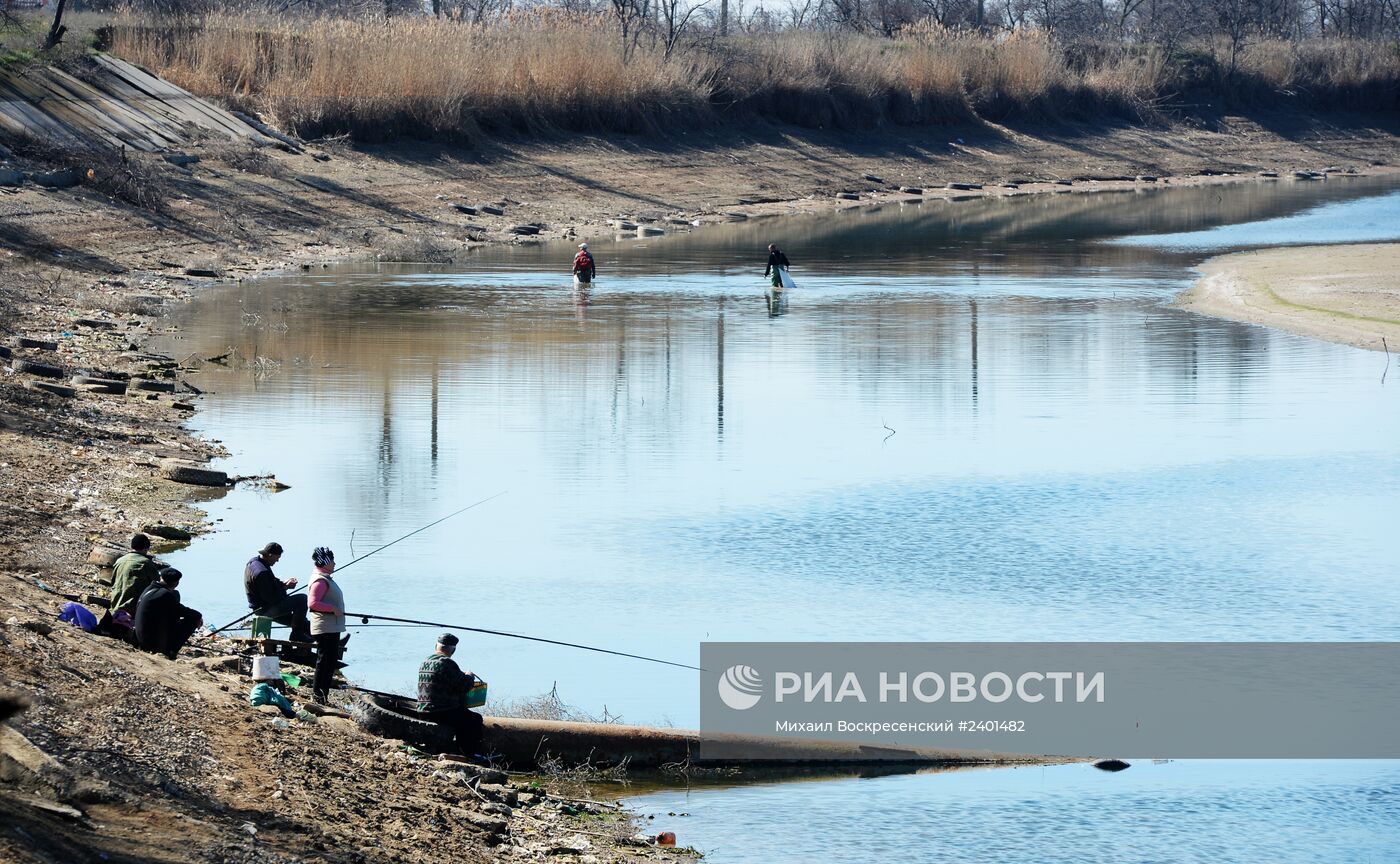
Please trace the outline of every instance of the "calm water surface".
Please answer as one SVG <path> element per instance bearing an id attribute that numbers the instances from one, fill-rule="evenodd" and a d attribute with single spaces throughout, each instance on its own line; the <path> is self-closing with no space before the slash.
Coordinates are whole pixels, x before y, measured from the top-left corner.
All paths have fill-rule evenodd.
<path id="1" fill-rule="evenodd" d="M 741 223 L 666 238 L 595 243 L 601 280 L 585 298 L 568 285 L 569 247 L 491 250 L 461 267 L 352 267 L 212 291 L 179 315 L 165 349 L 179 356 L 236 351 L 241 361 L 201 376 L 210 396 L 193 425 L 228 444 L 236 473 L 274 472 L 294 488 L 277 495 L 242 489 L 208 505 L 223 529 L 170 558 L 186 572 L 186 599 L 219 624 L 242 613 L 241 564 L 268 539 L 288 547 L 281 574 L 306 578 L 312 546 L 331 545 L 344 561 L 481 497 L 508 494 L 349 570 L 342 579 L 351 610 L 512 630 L 695 663 L 700 640 L 1305 640 L 1400 639 L 1394 489 L 1400 486 L 1400 404 L 1381 355 L 1184 313 L 1167 305 L 1206 253 L 1239 246 L 1400 236 L 1400 192 L 1385 178 L 923 204 Z M 1076 767 L 773 785 L 664 794 L 639 806 L 693 813 L 675 827 L 719 862 L 782 859 L 1391 861 L 1400 838 L 1400 767 L 1389 763 L 1170 763 L 1106 775 Z M 635 722 L 697 722 L 697 679 L 683 671 L 500 638 L 467 636 L 461 653 L 504 700 L 558 689 L 565 700 Z M 409 688 L 433 630 L 358 628 L 350 644 L 348 673 L 372 687 Z M 789 252 L 799 288 L 778 308 L 762 294 L 763 246 L 772 240 Z"/>

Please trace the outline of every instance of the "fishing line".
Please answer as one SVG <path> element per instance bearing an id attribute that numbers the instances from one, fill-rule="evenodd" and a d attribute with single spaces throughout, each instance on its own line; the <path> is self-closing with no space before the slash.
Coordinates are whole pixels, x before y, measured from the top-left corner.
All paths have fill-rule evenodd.
<path id="1" fill-rule="evenodd" d="M 438 627 L 449 630 L 459 630 L 519 639 L 581 649 L 698 671 L 707 671 L 699 667 L 681 663 L 581 644 L 495 630 L 411 619 L 405 619 L 386 616 L 371 615 L 346 612 L 346 618 L 359 618 L 366 623 L 370 620 L 388 621 L 417 626 Z"/>
<path id="2" fill-rule="evenodd" d="M 506 494 L 508 490 L 504 490 L 500 492 L 471 504 L 389 542 L 337 568 L 335 572 L 340 573 L 357 563 L 366 559 L 383 550 L 395 545 L 445 521 L 483 504 L 487 503 Z M 249 612 L 212 632 L 211 635 L 220 633 L 264 611 L 264 607 Z M 288 596 L 292 596 L 309 587 L 309 582 L 289 592 Z"/>

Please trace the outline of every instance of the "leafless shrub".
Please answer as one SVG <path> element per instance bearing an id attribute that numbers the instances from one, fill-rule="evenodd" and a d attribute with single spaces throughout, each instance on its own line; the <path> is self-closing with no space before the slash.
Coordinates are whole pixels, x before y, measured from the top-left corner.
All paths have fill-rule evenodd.
<path id="1" fill-rule="evenodd" d="M 491 714 L 495 716 L 566 722 L 601 723 L 620 723 L 622 718 L 618 715 L 612 714 L 605 705 L 601 714 L 590 714 L 565 702 L 559 694 L 556 682 L 548 693 L 533 697 L 524 698 L 493 705 Z"/>
<path id="2" fill-rule="evenodd" d="M 626 756 L 616 764 L 606 765 L 594 763 L 591 758 L 585 759 L 582 763 L 570 764 L 560 757 L 548 753 L 535 758 L 536 768 L 538 773 L 558 781 L 575 783 L 608 782 L 618 783 L 627 781 L 629 760 Z"/>
<path id="3" fill-rule="evenodd" d="M 170 165 L 156 155 L 89 142 L 66 141 L 26 136 L 16 139 L 10 146 L 17 155 L 55 169 L 70 170 L 76 173 L 81 184 L 139 208 L 159 212 L 163 211 L 172 193 Z"/>
<path id="4" fill-rule="evenodd" d="M 439 238 L 417 234 L 390 234 L 375 243 L 377 259 L 386 262 L 433 263 L 453 263 L 460 251 L 459 247 Z"/>
<path id="5" fill-rule="evenodd" d="M 290 175 L 287 169 L 277 160 L 270 155 L 265 148 L 259 147 L 248 141 L 230 141 L 226 143 L 212 144 L 205 149 L 205 156 L 211 160 L 220 162 L 235 170 L 282 180 Z"/>

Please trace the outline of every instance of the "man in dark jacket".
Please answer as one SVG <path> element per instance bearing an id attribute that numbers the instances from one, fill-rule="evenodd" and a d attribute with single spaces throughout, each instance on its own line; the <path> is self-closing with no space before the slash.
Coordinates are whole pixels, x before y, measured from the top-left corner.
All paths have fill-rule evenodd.
<path id="1" fill-rule="evenodd" d="M 173 660 L 203 622 L 201 614 L 181 604 L 178 587 L 182 574 L 174 567 L 165 567 L 160 572 L 160 579 L 145 590 L 137 603 L 134 628 L 137 645 L 144 650 L 162 654 Z"/>
<path id="2" fill-rule="evenodd" d="M 462 671 L 452 658 L 459 640 L 452 633 L 444 633 L 438 639 L 434 654 L 424 661 L 419 672 L 419 713 L 425 719 L 445 725 L 454 729 L 458 751 L 465 756 L 474 756 L 479 752 L 482 739 L 483 718 L 465 706 L 468 692 L 475 682 L 475 676 Z"/>
<path id="3" fill-rule="evenodd" d="M 771 283 L 774 288 L 782 289 L 782 283 L 780 269 L 788 269 L 790 265 L 789 258 L 774 244 L 769 244 L 768 249 L 769 255 L 764 275 L 768 278 L 771 274 Z"/>
<path id="4" fill-rule="evenodd" d="M 309 643 L 313 641 L 310 633 L 307 610 L 307 598 L 303 595 L 290 595 L 288 590 L 296 587 L 298 581 L 294 578 L 283 580 L 276 578 L 272 568 L 280 559 L 284 549 L 277 542 L 270 542 L 245 566 L 244 583 L 249 608 L 259 615 L 270 618 L 278 623 L 291 628 L 290 640 Z"/>
<path id="5" fill-rule="evenodd" d="M 151 541 L 145 533 L 136 533 L 130 540 L 131 552 L 118 558 L 114 564 L 112 589 L 109 598 L 108 615 L 114 615 L 118 612 L 133 613 L 141 595 L 156 579 L 161 567 L 149 554 Z"/>

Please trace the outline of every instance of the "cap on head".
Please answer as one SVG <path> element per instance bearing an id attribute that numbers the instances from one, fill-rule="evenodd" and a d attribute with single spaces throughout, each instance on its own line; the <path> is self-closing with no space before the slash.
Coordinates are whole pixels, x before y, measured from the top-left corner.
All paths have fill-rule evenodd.
<path id="1" fill-rule="evenodd" d="M 453 648 L 457 646 L 459 642 L 458 637 L 449 632 L 441 634 L 438 638 L 437 643 L 445 647 Z"/>
<path id="2" fill-rule="evenodd" d="M 335 557 L 333 551 L 326 547 L 317 547 L 313 552 L 312 557 L 313 563 L 319 567 L 324 567 L 335 562 Z"/>
<path id="3" fill-rule="evenodd" d="M 134 551 L 142 552 L 150 548 L 151 544 L 150 538 L 145 533 L 135 533 L 130 540 L 130 546 Z"/>
<path id="4" fill-rule="evenodd" d="M 173 567 L 168 566 L 161 569 L 158 574 L 161 581 L 170 584 L 178 583 L 182 577 L 181 571 Z"/>
<path id="5" fill-rule="evenodd" d="M 581 242 L 583 243 L 578 244 L 578 248 L 583 249 L 587 249 L 589 245 L 585 242 Z"/>
<path id="6" fill-rule="evenodd" d="M 260 554 L 271 556 L 280 556 L 284 551 L 282 546 L 278 543 L 274 541 L 268 543 L 260 550 Z"/>
<path id="7" fill-rule="evenodd" d="M 776 244 L 771 244 L 771 242 L 768 246 L 768 250 L 771 251 L 777 251 L 778 246 L 777 248 Z"/>

